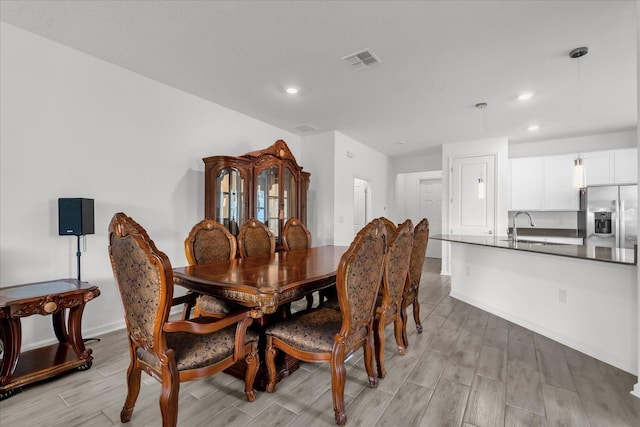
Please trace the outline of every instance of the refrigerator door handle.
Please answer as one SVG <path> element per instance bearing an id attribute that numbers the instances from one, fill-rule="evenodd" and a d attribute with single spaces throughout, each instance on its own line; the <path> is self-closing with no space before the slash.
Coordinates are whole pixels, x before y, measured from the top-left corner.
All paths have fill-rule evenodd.
<path id="1" fill-rule="evenodd" d="M 626 240 L 625 214 L 624 200 L 621 198 L 619 202 L 619 211 L 618 209 L 619 215 L 619 232 L 617 238 L 617 248 L 624 248 Z"/>

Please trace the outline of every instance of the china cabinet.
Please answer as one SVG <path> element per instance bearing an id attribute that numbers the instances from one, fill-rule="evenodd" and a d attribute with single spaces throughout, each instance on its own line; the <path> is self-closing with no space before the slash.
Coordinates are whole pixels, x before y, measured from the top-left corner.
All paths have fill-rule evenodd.
<path id="1" fill-rule="evenodd" d="M 307 208 L 307 197 L 310 175 L 300 166 L 284 141 L 278 140 L 268 148 L 247 153 L 241 156 L 212 156 L 203 159 L 205 166 L 205 217 L 213 219 L 227 227 L 231 233 L 237 236 L 241 225 L 248 219 L 254 217 L 265 224 L 276 237 L 276 241 L 280 247 L 282 230 L 285 222 L 292 217 L 298 217 L 306 226 Z"/>

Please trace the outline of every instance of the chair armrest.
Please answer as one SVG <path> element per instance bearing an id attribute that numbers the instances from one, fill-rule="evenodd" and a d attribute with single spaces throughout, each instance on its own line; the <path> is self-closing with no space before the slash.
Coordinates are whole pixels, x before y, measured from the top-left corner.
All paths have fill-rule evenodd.
<path id="1" fill-rule="evenodd" d="M 189 320 L 182 320 L 166 322 L 163 327 L 164 332 L 186 332 L 196 334 L 207 334 L 219 331 L 233 324 L 235 324 L 245 319 L 249 319 L 247 326 L 251 323 L 253 318 L 259 317 L 256 311 L 252 309 L 248 309 L 233 313 L 220 319 L 211 317 L 200 317 Z"/>

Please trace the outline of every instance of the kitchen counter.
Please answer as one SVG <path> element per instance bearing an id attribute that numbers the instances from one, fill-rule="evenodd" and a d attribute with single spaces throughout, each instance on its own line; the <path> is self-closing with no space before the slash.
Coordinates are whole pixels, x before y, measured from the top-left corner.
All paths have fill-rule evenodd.
<path id="1" fill-rule="evenodd" d="M 448 272 L 451 276 L 450 296 L 496 315 L 635 375 L 638 371 L 638 276 L 633 250 L 565 244 L 512 243 L 506 237 L 439 235 L 431 238 L 443 241 L 443 254 L 449 254 Z"/>
<path id="2" fill-rule="evenodd" d="M 506 249 L 531 252 L 589 260 L 628 265 L 636 265 L 635 252 L 630 249 L 626 249 L 579 245 L 559 244 L 519 241 L 515 243 L 510 240 L 505 236 L 478 236 L 456 235 L 438 235 L 429 237 L 436 240 Z"/>

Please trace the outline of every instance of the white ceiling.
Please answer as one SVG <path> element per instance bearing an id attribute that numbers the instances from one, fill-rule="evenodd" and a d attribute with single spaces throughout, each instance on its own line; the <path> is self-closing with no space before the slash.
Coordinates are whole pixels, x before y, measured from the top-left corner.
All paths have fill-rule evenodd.
<path id="1" fill-rule="evenodd" d="M 443 143 L 506 135 L 512 143 L 634 129 L 637 122 L 636 1 L 598 1 L 268 1 L 1 1 L 0 17 L 4 21 L 125 68 L 300 135 L 336 130 L 391 156 L 429 151 Z M 383 62 L 367 70 L 355 71 L 341 57 L 366 48 L 371 49 Z M 588 45 L 590 54 L 578 60 L 568 58 L 570 49 Z M 523 91 L 534 91 L 534 97 L 526 103 L 515 99 Z M 302 88 L 296 97 L 283 92 L 288 84 Z M 302 133 L 295 129 L 304 124 L 317 130 Z M 489 107 L 481 111 L 474 107 L 477 102 L 487 102 Z M 536 123 L 541 129 L 533 134 L 525 128 Z"/>

